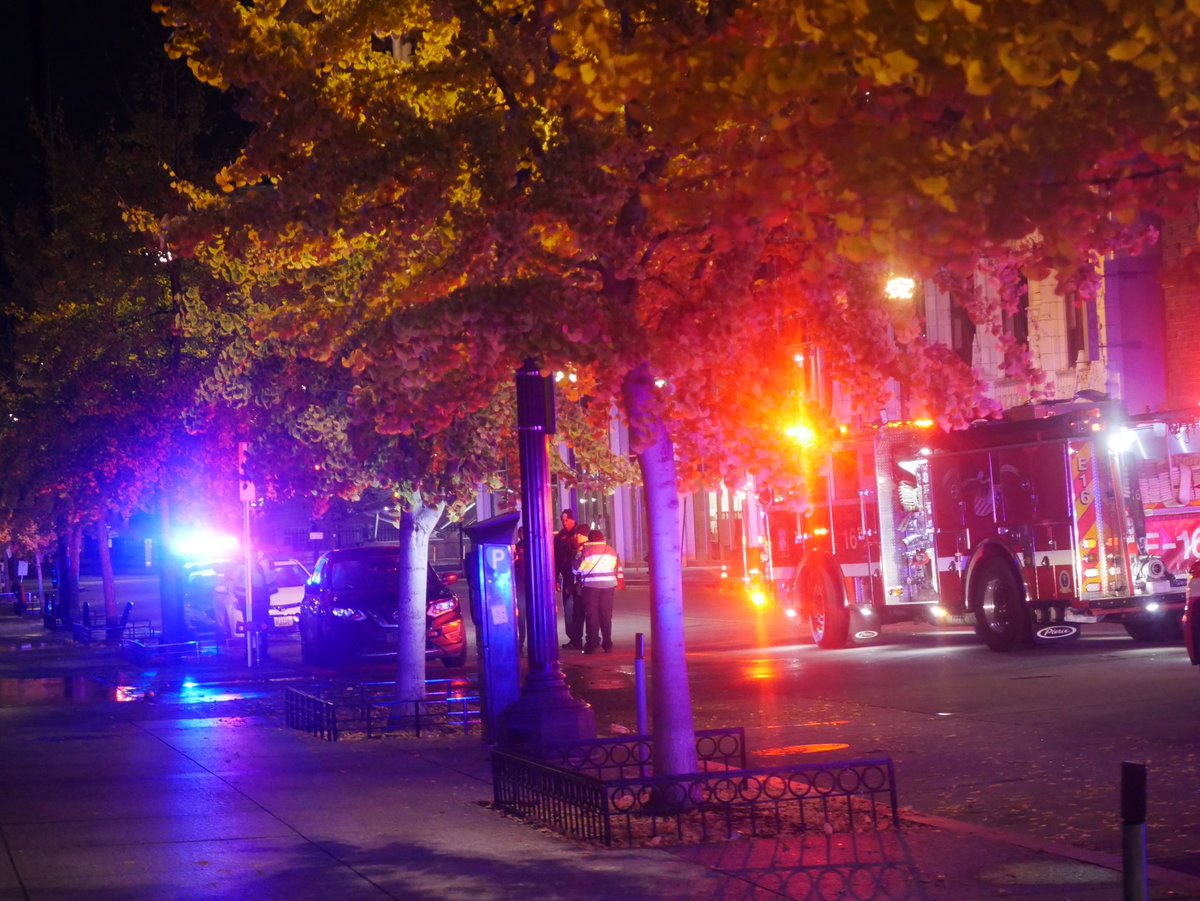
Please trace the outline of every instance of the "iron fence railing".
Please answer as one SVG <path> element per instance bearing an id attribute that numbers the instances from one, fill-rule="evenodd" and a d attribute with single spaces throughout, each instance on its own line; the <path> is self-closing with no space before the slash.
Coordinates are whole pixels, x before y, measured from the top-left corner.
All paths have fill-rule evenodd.
<path id="1" fill-rule="evenodd" d="M 491 758 L 495 807 L 573 838 L 612 844 L 612 836 L 604 782 L 592 776 L 564 769 L 509 752 L 494 749 Z"/>
<path id="2" fill-rule="evenodd" d="M 900 826 L 892 761 L 886 759 L 840 762 L 819 766 L 782 767 L 677 776 L 656 776 L 605 782 L 610 828 L 623 834 L 630 845 L 635 841 L 635 826 L 642 820 L 653 838 L 665 829 L 682 839 L 686 823 L 698 829 L 702 841 L 719 835 L 728 838 L 740 832 L 757 835 L 766 830 L 776 835 L 789 828 L 799 832 L 853 832 L 866 823 L 878 830 L 881 803 L 889 807 L 891 826 Z"/>
<path id="3" fill-rule="evenodd" d="M 533 752 L 536 757 L 551 765 L 590 775 L 602 780 L 645 777 L 653 774 L 653 741 L 651 736 L 632 736 L 601 739 L 562 746 L 547 746 Z M 695 742 L 699 767 L 702 772 L 719 769 L 745 769 L 747 761 L 744 728 L 734 728 L 703 730 L 695 732 Z"/>
<path id="4" fill-rule="evenodd" d="M 287 687 L 285 695 L 285 723 L 290 728 L 297 729 L 326 740 L 333 741 L 338 740 L 338 723 L 336 704 L 317 695 L 294 687 Z"/>
<path id="5" fill-rule="evenodd" d="M 421 735 L 430 731 L 459 731 L 468 736 L 481 724 L 480 697 L 474 680 L 470 678 L 426 680 L 426 697 L 418 700 L 397 700 L 395 682 L 370 682 L 323 686 L 308 690 L 290 687 L 285 701 L 288 725 L 329 740 L 336 740 L 346 732 L 361 732 L 370 737 L 399 732 Z M 319 707 L 307 699 L 319 702 Z"/>
<path id="6" fill-rule="evenodd" d="M 424 731 L 450 729 L 468 735 L 481 723 L 481 706 L 479 693 L 472 679 L 442 679 L 438 680 L 426 680 L 426 697 L 417 701 L 401 701 L 396 698 L 395 682 L 365 682 L 358 685 L 358 718 L 368 737 L 397 731 L 414 733 L 418 738 Z"/>
<path id="7" fill-rule="evenodd" d="M 579 765 L 572 767 L 497 749 L 492 755 L 495 806 L 512 814 L 574 837 L 611 843 L 616 839 L 632 846 L 640 839 L 672 834 L 681 840 L 690 830 L 702 841 L 721 835 L 802 832 L 855 831 L 865 825 L 881 828 L 881 809 L 890 810 L 890 826 L 900 826 L 893 765 L 889 758 L 754 769 L 719 769 L 713 757 L 707 772 L 659 777 L 646 772 L 643 760 L 636 760 L 637 776 L 604 779 L 601 774 L 614 772 L 629 749 L 640 755 L 643 741 L 622 743 L 592 743 L 592 752 L 566 755 L 563 759 Z M 732 737 L 741 730 L 713 730 Z"/>

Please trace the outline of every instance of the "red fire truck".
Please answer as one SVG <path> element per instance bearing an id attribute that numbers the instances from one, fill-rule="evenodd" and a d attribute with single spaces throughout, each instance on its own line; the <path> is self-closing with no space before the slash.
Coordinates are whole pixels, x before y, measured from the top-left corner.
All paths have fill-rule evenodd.
<path id="1" fill-rule="evenodd" d="M 1003 651 L 1077 637 L 1082 623 L 1119 621 L 1135 640 L 1177 639 L 1189 564 L 1200 556 L 1200 434 L 1193 435 L 1197 423 L 1169 417 L 1126 417 L 1108 401 L 1027 407 L 1006 417 L 947 434 L 909 425 L 882 426 L 870 434 L 844 440 L 813 467 L 805 509 L 790 529 L 785 518 L 770 515 L 768 547 L 798 553 L 785 602 L 790 614 L 809 622 L 816 644 L 830 649 L 877 638 L 883 625 L 903 621 L 973 621 L 978 635 L 992 650 Z"/>

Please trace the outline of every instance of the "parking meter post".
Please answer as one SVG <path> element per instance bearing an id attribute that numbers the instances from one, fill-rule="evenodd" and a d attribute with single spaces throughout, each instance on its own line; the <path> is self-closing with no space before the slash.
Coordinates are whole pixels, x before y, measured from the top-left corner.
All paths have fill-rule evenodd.
<path id="1" fill-rule="evenodd" d="M 472 546 L 468 567 L 471 617 L 475 624 L 482 724 L 484 741 L 495 745 L 501 732 L 500 720 L 503 713 L 520 695 L 520 663 L 517 638 L 517 617 L 511 546 L 520 514 L 512 512 L 483 521 L 468 528 Z"/>
<path id="2" fill-rule="evenodd" d="M 1145 765 L 1123 762 L 1121 770 L 1121 805 L 1123 864 L 1122 868 L 1123 884 L 1123 901 L 1146 901 L 1148 890 L 1146 866 L 1146 835 L 1145 826 L 1147 802 L 1147 769 Z"/>
<path id="3" fill-rule="evenodd" d="M 646 672 L 645 671 L 645 638 L 644 633 L 635 633 L 635 677 L 637 708 L 637 728 L 639 737 L 649 735 L 647 711 Z"/>
<path id="4" fill-rule="evenodd" d="M 505 714 L 501 743 L 512 745 L 566 744 L 595 737 L 595 713 L 589 705 L 571 695 L 560 667 L 552 547 L 553 526 L 549 471 L 550 435 L 555 431 L 553 383 L 534 360 L 528 360 L 516 373 L 517 415 L 520 461 L 522 511 L 526 542 L 528 668 L 520 697 Z"/>

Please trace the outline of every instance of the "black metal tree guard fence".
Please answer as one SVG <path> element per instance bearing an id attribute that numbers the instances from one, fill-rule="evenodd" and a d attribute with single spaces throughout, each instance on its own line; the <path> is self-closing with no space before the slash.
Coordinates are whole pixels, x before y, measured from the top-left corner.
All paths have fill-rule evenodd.
<path id="1" fill-rule="evenodd" d="M 334 702 L 326 700 L 315 694 L 296 688 L 288 687 L 285 694 L 285 722 L 288 727 L 300 730 L 329 741 L 336 741 L 338 737 L 338 727 L 337 706 Z"/>
<path id="2" fill-rule="evenodd" d="M 714 730 L 696 735 L 702 773 L 666 776 L 653 776 L 647 737 L 604 741 L 542 752 L 539 759 L 498 749 L 492 753 L 494 804 L 501 810 L 575 838 L 612 845 L 614 838 L 632 846 L 640 839 L 671 835 L 681 840 L 689 830 L 702 841 L 721 835 L 803 832 L 855 831 L 867 826 L 879 830 L 883 804 L 891 811 L 887 819 L 893 828 L 900 826 L 893 765 L 889 758 L 755 769 L 745 768 L 744 734 L 740 730 Z M 729 761 L 738 761 L 738 768 L 728 768 Z"/>
<path id="3" fill-rule="evenodd" d="M 359 732 L 369 738 L 391 733 L 412 733 L 418 736 L 431 731 L 444 732 L 448 730 L 468 735 L 480 725 L 480 700 L 477 687 L 472 679 L 444 679 L 426 681 L 426 698 L 402 701 L 395 699 L 395 682 L 370 682 L 305 689 L 289 687 L 285 695 L 285 721 L 288 726 L 334 742 L 347 732 Z"/>
<path id="4" fill-rule="evenodd" d="M 549 765 L 589 775 L 602 780 L 645 777 L 652 774 L 653 739 L 648 736 L 630 736 L 595 740 L 572 745 L 544 747 L 530 755 Z M 696 731 L 695 736 L 698 764 L 702 772 L 718 769 L 745 769 L 747 764 L 745 734 L 742 727 Z"/>
<path id="5" fill-rule="evenodd" d="M 495 807 L 515 816 L 546 827 L 569 837 L 612 845 L 612 831 L 608 808 L 605 783 L 596 777 L 574 772 L 518 755 L 494 750 L 491 759 Z"/>

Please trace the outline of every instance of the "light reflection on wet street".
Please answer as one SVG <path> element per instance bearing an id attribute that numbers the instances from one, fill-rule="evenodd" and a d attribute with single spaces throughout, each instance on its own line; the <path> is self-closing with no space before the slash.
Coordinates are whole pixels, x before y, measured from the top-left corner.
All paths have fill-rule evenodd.
<path id="1" fill-rule="evenodd" d="M 61 704 L 122 703 L 141 701 L 154 701 L 187 705 L 263 698 L 268 695 L 266 691 L 234 690 L 219 684 L 201 684 L 191 680 L 163 681 L 141 678 L 114 681 L 98 676 L 77 674 L 73 675 L 21 678 L 0 678 L 0 707 L 16 707 Z"/>

